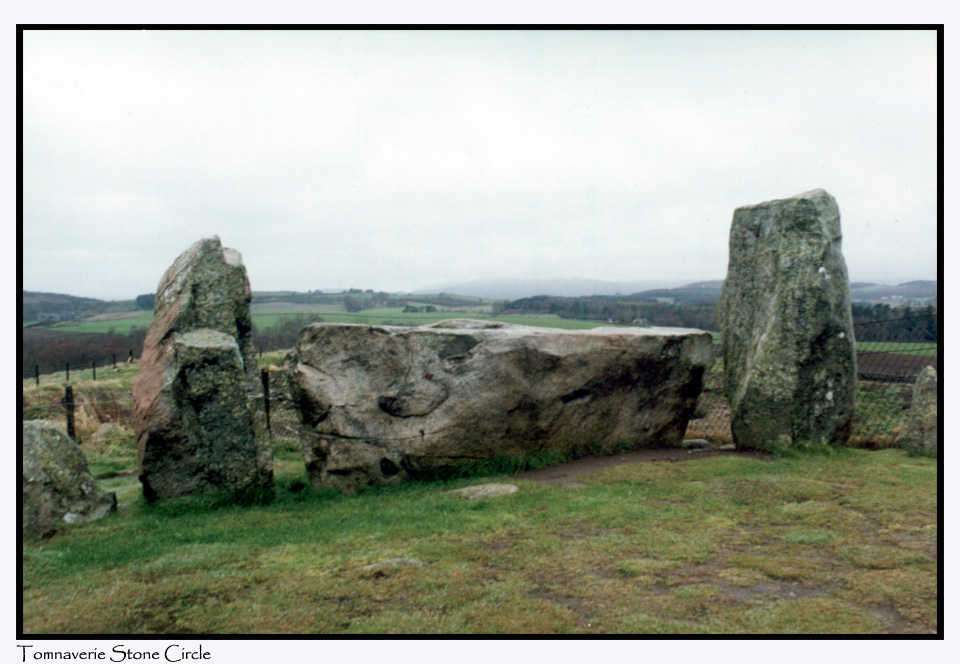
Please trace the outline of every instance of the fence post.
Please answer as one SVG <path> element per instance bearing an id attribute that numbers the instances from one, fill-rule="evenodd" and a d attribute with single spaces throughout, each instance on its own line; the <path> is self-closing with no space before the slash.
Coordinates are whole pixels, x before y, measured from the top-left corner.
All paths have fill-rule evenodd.
<path id="1" fill-rule="evenodd" d="M 73 390 L 72 386 L 68 384 L 65 387 L 64 403 L 66 411 L 67 425 L 67 431 L 68 435 L 71 439 L 76 440 L 74 416 L 74 411 Z"/>
<path id="2" fill-rule="evenodd" d="M 263 386 L 265 411 L 266 415 L 266 422 L 268 435 L 270 435 L 270 400 L 269 379 L 269 375 L 267 369 L 261 369 L 261 382 Z"/>
<path id="3" fill-rule="evenodd" d="M 133 350 L 131 349 L 129 349 L 129 358 L 128 362 L 131 363 L 133 362 Z"/>
<path id="4" fill-rule="evenodd" d="M 96 365 L 95 361 L 91 361 L 92 376 L 92 380 L 96 381 Z"/>
<path id="5" fill-rule="evenodd" d="M 35 375 L 36 385 L 39 386 L 40 382 L 39 366 L 35 363 Z"/>
<path id="6" fill-rule="evenodd" d="M 70 378 L 70 366 L 68 361 L 66 364 L 66 382 L 70 383 L 69 382 Z"/>

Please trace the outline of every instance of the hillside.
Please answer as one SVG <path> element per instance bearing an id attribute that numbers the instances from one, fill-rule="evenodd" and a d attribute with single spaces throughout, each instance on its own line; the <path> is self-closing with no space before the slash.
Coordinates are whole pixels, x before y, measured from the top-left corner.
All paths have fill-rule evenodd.
<path id="1" fill-rule="evenodd" d="M 492 278 L 454 283 L 445 283 L 432 290 L 420 289 L 413 294 L 429 293 L 440 291 L 461 295 L 500 300 L 511 300 L 542 295 L 565 297 L 577 297 L 624 294 L 635 293 L 645 289 L 670 286 L 670 283 L 657 280 L 633 281 L 605 281 L 593 279 L 562 278 L 552 279 L 509 279 Z"/>
<path id="2" fill-rule="evenodd" d="M 78 297 L 64 294 L 26 291 L 22 291 L 21 308 L 22 322 L 74 320 L 104 313 L 110 308 L 112 303 L 92 298 Z"/>
<path id="3" fill-rule="evenodd" d="M 442 290 L 418 291 L 412 294 L 390 293 L 356 289 L 338 292 L 316 290 L 304 292 L 288 291 L 253 291 L 253 312 L 326 313 L 329 306 L 352 313 L 368 309 L 412 306 L 461 309 L 490 305 L 493 300 L 510 301 L 537 296 L 576 298 L 584 297 L 615 298 L 622 301 L 642 301 L 693 307 L 717 304 L 723 281 L 719 280 L 702 281 L 674 287 L 650 288 L 652 282 L 609 282 L 585 279 L 545 279 L 523 280 L 488 279 L 450 285 Z M 24 324 L 82 320 L 98 315 L 141 311 L 135 300 L 111 301 L 54 293 L 22 291 L 22 320 Z M 938 303 L 938 281 L 916 280 L 893 286 L 866 282 L 851 282 L 851 300 L 856 304 L 921 307 Z"/>

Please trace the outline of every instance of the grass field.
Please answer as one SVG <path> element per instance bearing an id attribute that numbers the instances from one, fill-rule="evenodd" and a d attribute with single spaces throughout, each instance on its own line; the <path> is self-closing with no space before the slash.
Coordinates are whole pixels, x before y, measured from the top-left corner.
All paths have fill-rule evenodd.
<path id="1" fill-rule="evenodd" d="M 497 320 L 516 324 L 567 329 L 590 329 L 607 324 L 601 322 L 564 319 L 552 314 L 534 315 L 512 315 L 493 318 L 488 314 L 471 311 L 439 311 L 435 313 L 404 313 L 402 307 L 371 309 L 356 313 L 347 313 L 342 307 L 327 305 L 285 305 L 285 311 L 262 311 L 268 305 L 259 305 L 260 313 L 252 313 L 253 323 L 260 329 L 268 329 L 286 318 L 314 313 L 322 317 L 323 321 L 335 323 L 352 323 L 376 325 L 389 324 L 418 326 L 455 318 L 472 318 L 486 320 Z M 98 320 L 59 324 L 51 328 L 59 332 L 106 333 L 112 331 L 123 335 L 134 329 L 147 329 L 152 319 L 152 312 L 144 312 L 134 317 L 114 320 Z M 286 310 L 288 306 L 296 307 L 295 311 Z"/>
<path id="2" fill-rule="evenodd" d="M 864 341 L 862 342 L 856 342 L 857 351 L 882 352 L 888 352 L 921 356 L 928 357 L 938 357 L 938 344 L 935 342 L 874 342 Z"/>
<path id="3" fill-rule="evenodd" d="M 344 313 L 346 310 L 342 304 L 313 304 L 281 302 L 268 302 L 251 305 L 251 312 L 253 316 L 269 314 L 289 315 L 298 314 L 316 314 L 321 315 L 329 313 Z"/>
<path id="4" fill-rule="evenodd" d="M 25 633 L 424 634 L 526 633 L 531 634 L 851 634 L 932 633 L 938 631 L 936 462 L 893 451 L 848 450 L 760 460 L 725 456 L 680 463 L 632 464 L 579 479 L 587 486 L 576 489 L 519 480 L 520 493 L 486 501 L 465 501 L 447 491 L 481 480 L 411 485 L 347 496 L 307 488 L 295 441 L 280 440 L 277 446 L 278 497 L 271 505 L 235 506 L 199 499 L 178 499 L 147 506 L 135 478 L 110 465 L 104 488 L 118 493 L 120 511 L 96 523 L 70 527 L 47 541 L 23 545 L 23 629 Z M 414 559 L 422 565 L 366 567 L 396 558 Z M 512 481 L 508 476 L 482 480 Z"/>
<path id="5" fill-rule="evenodd" d="M 184 498 L 147 505 L 135 475 L 137 453 L 130 421 L 130 390 L 138 372 L 135 364 L 98 374 L 98 381 L 77 380 L 78 429 L 90 466 L 104 489 L 117 492 L 120 510 L 96 523 L 66 526 L 51 538 L 22 544 L 24 633 L 33 635 L 73 633 L 387 634 L 924 634 L 938 631 L 938 461 L 895 450 L 815 449 L 767 457 L 723 456 L 680 462 L 623 465 L 576 479 L 586 486 L 570 488 L 499 476 L 407 485 L 346 496 L 309 487 L 296 440 L 275 438 L 276 499 L 269 505 L 234 505 L 212 498 Z M 24 417 L 62 417 L 62 386 L 54 376 L 37 386 L 23 380 Z M 511 481 L 521 488 L 517 494 L 484 501 L 466 501 L 447 491 L 486 481 Z M 99 441 L 90 436 L 105 420 L 120 425 Z M 366 567 L 396 558 L 414 559 L 422 565 Z M 264 366 L 282 363 L 282 351 L 263 355 Z M 278 410 L 272 419 L 294 418 L 292 411 Z"/>
<path id="6" fill-rule="evenodd" d="M 291 317 L 314 314 L 320 316 L 325 322 L 379 325 L 387 324 L 412 326 L 425 325 L 453 318 L 471 318 L 483 320 L 497 320 L 516 324 L 563 329 L 590 329 L 609 324 L 599 321 L 589 321 L 561 318 L 553 314 L 511 315 L 491 316 L 487 304 L 450 310 L 439 307 L 435 313 L 405 313 L 401 307 L 367 309 L 356 313 L 348 313 L 342 304 L 301 304 L 282 302 L 266 302 L 251 307 L 253 323 L 261 330 L 266 330 Z M 146 311 L 104 321 L 102 316 L 82 321 L 58 324 L 50 328 L 59 332 L 98 333 L 116 332 L 123 335 L 134 329 L 147 329 L 152 319 L 152 312 Z M 918 343 L 904 342 L 857 342 L 858 351 L 887 352 L 933 357 L 938 356 L 938 344 L 928 342 Z M 721 334 L 711 331 L 715 344 L 722 343 Z M 24 327 L 34 323 L 23 322 Z"/>
<path id="7" fill-rule="evenodd" d="M 126 334 L 135 329 L 146 329 L 150 325 L 153 315 L 153 311 L 143 311 L 135 316 L 112 320 L 87 320 L 68 323 L 61 323 L 51 327 L 50 329 L 61 332 L 96 333 L 105 333 L 114 332 L 118 334 Z"/>

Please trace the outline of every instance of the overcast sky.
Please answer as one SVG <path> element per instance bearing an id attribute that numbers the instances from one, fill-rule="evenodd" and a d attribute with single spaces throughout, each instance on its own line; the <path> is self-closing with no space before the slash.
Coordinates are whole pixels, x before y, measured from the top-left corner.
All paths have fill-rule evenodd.
<path id="1" fill-rule="evenodd" d="M 197 239 L 214 234 L 242 254 L 254 290 L 349 288 L 403 291 L 486 277 L 557 277 L 684 282 L 725 277 L 730 222 L 735 208 L 822 187 L 837 198 L 841 213 L 843 248 L 851 280 L 889 282 L 937 278 L 937 45 L 934 31 L 410 31 L 26 31 L 23 40 L 23 289 L 123 300 L 153 290 L 170 262 Z"/>

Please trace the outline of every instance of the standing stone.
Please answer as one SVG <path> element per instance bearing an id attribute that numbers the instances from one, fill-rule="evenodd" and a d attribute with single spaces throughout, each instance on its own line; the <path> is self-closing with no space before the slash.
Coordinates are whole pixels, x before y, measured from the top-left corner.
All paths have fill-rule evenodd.
<path id="1" fill-rule="evenodd" d="M 719 299 L 718 320 L 723 338 L 724 392 L 730 404 L 733 436 L 738 447 L 760 449 L 803 442 L 841 444 L 849 438 L 855 403 L 856 361 L 848 278 L 841 250 L 840 214 L 835 199 L 819 188 L 790 198 L 738 208 L 734 214 L 730 235 L 728 272 Z"/>
<path id="2" fill-rule="evenodd" d="M 914 387 L 911 406 L 905 422 L 897 441 L 898 446 L 916 453 L 932 456 L 938 456 L 939 447 L 938 430 L 938 378 L 936 370 L 931 366 L 926 366 L 919 374 Z"/>
<path id="3" fill-rule="evenodd" d="M 410 479 L 426 479 L 461 465 L 502 457 L 521 458 L 539 454 L 560 457 L 593 450 L 679 445 L 701 389 L 703 373 L 713 364 L 712 340 L 705 331 L 675 328 L 602 328 L 586 331 L 554 330 L 482 321 L 454 320 L 416 328 L 316 323 L 305 328 L 284 366 L 301 420 L 300 439 L 305 463 L 313 484 L 350 491 L 371 484 L 389 484 Z"/>
<path id="4" fill-rule="evenodd" d="M 157 290 L 153 320 L 145 339 L 138 378 L 133 391 L 140 462 L 140 477 L 147 500 L 183 495 L 227 492 L 259 496 L 272 488 L 272 455 L 261 386 L 253 344 L 250 310 L 251 291 L 240 253 L 222 247 L 217 236 L 200 240 L 179 256 L 162 278 Z"/>
<path id="5" fill-rule="evenodd" d="M 36 537 L 49 533 L 64 523 L 76 523 L 96 520 L 117 508 L 116 494 L 102 491 L 89 471 L 86 459 L 79 446 L 56 424 L 42 419 L 22 422 L 22 537 Z"/>

